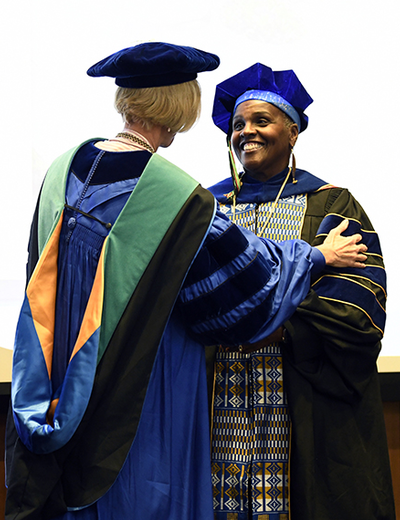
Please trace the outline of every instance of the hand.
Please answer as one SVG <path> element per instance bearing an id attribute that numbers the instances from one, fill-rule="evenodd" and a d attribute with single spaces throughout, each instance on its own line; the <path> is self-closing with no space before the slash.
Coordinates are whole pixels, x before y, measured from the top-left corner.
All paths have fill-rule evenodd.
<path id="1" fill-rule="evenodd" d="M 337 227 L 332 229 L 327 236 L 322 245 L 316 246 L 324 255 L 327 265 L 334 267 L 351 267 L 364 268 L 367 257 L 364 253 L 368 249 L 366 245 L 359 243 L 362 239 L 361 234 L 356 234 L 346 237 L 341 235 L 347 228 L 349 224 L 349 220 L 343 220 Z"/>

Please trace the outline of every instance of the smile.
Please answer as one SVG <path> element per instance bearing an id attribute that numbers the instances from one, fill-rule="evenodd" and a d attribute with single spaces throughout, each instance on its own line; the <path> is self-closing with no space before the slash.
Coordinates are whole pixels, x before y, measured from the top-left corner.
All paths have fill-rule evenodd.
<path id="1" fill-rule="evenodd" d="M 242 150 L 246 152 L 250 152 L 258 149 L 262 147 L 263 146 L 261 143 L 253 142 L 248 142 L 241 145 Z"/>

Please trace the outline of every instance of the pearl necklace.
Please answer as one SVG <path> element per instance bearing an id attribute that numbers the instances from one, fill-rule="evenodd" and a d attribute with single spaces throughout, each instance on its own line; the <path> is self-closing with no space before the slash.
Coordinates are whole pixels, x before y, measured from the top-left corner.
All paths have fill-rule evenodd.
<path id="1" fill-rule="evenodd" d="M 149 151 L 154 155 L 155 151 L 152 146 L 142 139 L 135 135 L 127 132 L 121 132 L 116 135 L 116 138 L 121 137 L 132 141 L 140 146 L 141 146 Z"/>

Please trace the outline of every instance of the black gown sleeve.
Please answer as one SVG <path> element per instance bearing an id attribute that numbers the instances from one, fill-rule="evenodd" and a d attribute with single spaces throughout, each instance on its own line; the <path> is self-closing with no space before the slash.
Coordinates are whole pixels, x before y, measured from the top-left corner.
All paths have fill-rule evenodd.
<path id="1" fill-rule="evenodd" d="M 345 234 L 362 233 L 363 241 L 368 247 L 366 269 L 327 269 L 313 282 L 311 290 L 286 325 L 290 340 L 284 349 L 284 357 L 317 391 L 346 400 L 353 400 L 361 395 L 371 376 L 376 370 L 376 361 L 379 351 L 385 322 L 386 280 L 384 265 L 378 237 L 362 207 L 347 190 L 335 188 L 311 194 L 305 220 L 302 238 L 313 245 L 320 245 L 330 229 L 336 226 L 344 218 L 350 219 L 350 225 Z"/>

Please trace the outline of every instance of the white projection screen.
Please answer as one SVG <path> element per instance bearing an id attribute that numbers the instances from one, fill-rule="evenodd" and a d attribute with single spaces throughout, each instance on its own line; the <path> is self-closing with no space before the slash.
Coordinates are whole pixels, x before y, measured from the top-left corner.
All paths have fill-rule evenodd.
<path id="1" fill-rule="evenodd" d="M 0 103 L 1 125 L 1 180 L 0 197 L 2 252 L 0 256 L 0 347 L 11 350 L 24 287 L 26 254 L 30 222 L 43 176 L 53 159 L 63 152 L 89 137 L 113 137 L 123 126 L 113 106 L 115 83 L 109 78 L 89 78 L 85 73 L 89 66 L 117 50 L 145 41 L 163 41 L 196 47 L 218 54 L 222 60 L 219 69 L 199 76 L 203 97 L 202 118 L 190 132 L 177 136 L 172 147 L 159 152 L 196 178 L 206 187 L 229 175 L 224 134 L 212 124 L 211 113 L 215 84 L 259 61 L 275 70 L 293 69 L 315 101 L 308 109 L 309 127 L 300 137 L 295 148 L 297 165 L 333 184 L 348 188 L 365 209 L 380 236 L 388 277 L 387 325 L 379 367 L 382 372 L 400 371 L 400 362 L 396 323 L 400 316 L 400 279 L 396 265 L 399 248 L 396 229 L 399 182 L 398 138 L 397 131 L 400 112 L 398 53 L 399 49 L 398 8 L 396 0 L 371 1 L 347 0 L 324 2 L 316 0 L 248 0 L 244 3 L 233 0 L 172 1 L 145 3 L 121 0 L 115 5 L 103 0 L 72 0 L 65 2 L 23 0 L 16 3 L 9 2 L 1 21 L 2 79 Z"/>

